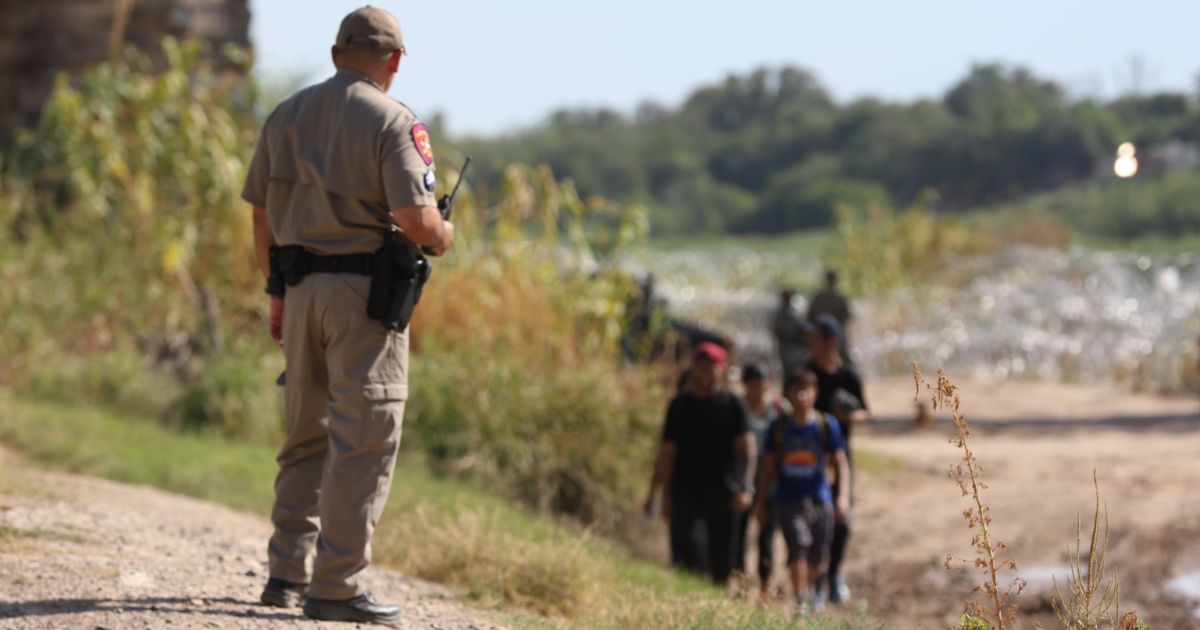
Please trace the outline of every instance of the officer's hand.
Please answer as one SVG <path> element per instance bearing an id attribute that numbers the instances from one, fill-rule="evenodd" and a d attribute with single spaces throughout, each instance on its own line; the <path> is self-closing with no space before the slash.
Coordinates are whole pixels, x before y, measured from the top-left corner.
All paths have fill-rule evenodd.
<path id="1" fill-rule="evenodd" d="M 283 298 L 272 296 L 271 303 L 269 325 L 271 338 L 282 348 L 283 343 L 282 332 L 284 303 Z"/>
<path id="2" fill-rule="evenodd" d="M 449 249 L 455 237 L 455 228 L 453 223 L 443 220 L 443 233 L 444 237 L 442 242 L 437 246 L 426 246 L 422 247 L 423 251 L 428 255 L 433 256 L 441 256 Z"/>

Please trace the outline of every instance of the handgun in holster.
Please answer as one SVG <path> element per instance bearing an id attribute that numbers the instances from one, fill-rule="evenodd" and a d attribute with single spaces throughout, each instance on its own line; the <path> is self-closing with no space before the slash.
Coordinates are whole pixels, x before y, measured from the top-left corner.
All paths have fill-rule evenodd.
<path id="1" fill-rule="evenodd" d="M 385 232 L 383 244 L 375 253 L 371 269 L 372 273 L 367 308 L 368 316 L 379 321 L 389 330 L 402 331 L 406 329 L 419 302 L 423 288 L 432 271 L 432 267 L 419 249 L 400 239 L 397 230 L 391 229 Z"/>

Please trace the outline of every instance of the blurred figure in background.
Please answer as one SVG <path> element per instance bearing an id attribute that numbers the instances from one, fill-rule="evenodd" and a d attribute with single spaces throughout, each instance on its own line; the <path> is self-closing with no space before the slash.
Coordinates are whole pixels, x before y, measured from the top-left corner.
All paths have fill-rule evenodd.
<path id="1" fill-rule="evenodd" d="M 808 366 L 817 376 L 817 396 L 813 407 L 820 412 L 834 415 L 840 425 L 849 467 L 853 465 L 852 435 L 855 427 L 870 420 L 861 379 L 853 367 L 844 362 L 839 346 L 843 335 L 839 323 L 831 314 L 818 315 L 809 336 L 811 358 Z M 827 579 L 830 603 L 841 603 L 848 600 L 849 592 L 840 571 L 852 524 L 852 509 L 839 514 L 835 523 Z M 847 481 L 835 476 L 831 481 L 835 496 Z M 846 488 L 847 494 L 853 501 L 852 488 Z"/>
<path id="2" fill-rule="evenodd" d="M 814 323 L 823 315 L 828 315 L 836 319 L 840 327 L 841 335 L 839 346 L 842 358 L 845 362 L 851 362 L 849 349 L 848 326 L 853 316 L 847 296 L 840 291 L 837 271 L 833 269 L 826 269 L 825 274 L 825 283 L 823 288 L 814 295 L 809 303 L 806 318 L 809 323 Z"/>
<path id="3" fill-rule="evenodd" d="M 803 368 L 808 358 L 808 350 L 807 341 L 808 327 L 803 318 L 793 303 L 795 294 L 793 290 L 785 288 L 779 292 L 780 303 L 772 319 L 772 331 L 775 339 L 780 360 L 781 373 L 785 375 Z"/>
<path id="4" fill-rule="evenodd" d="M 750 427 L 756 438 L 758 469 L 755 474 L 756 480 L 761 470 L 763 451 L 772 423 L 783 414 L 783 407 L 772 391 L 771 383 L 760 366 L 750 362 L 742 368 L 743 401 L 746 408 Z M 774 538 L 777 518 L 773 483 L 768 487 L 768 494 L 759 496 L 758 500 L 763 502 L 768 516 L 767 520 L 758 527 L 758 570 L 761 600 L 766 601 L 769 597 L 769 580 L 772 571 Z M 746 549 L 751 515 L 748 511 L 741 516 L 736 537 L 735 566 L 740 567 L 747 575 L 750 571 L 746 564 Z"/>
<path id="5" fill-rule="evenodd" d="M 728 356 L 724 348 L 712 342 L 702 342 L 696 345 L 687 387 L 672 400 L 668 409 L 654 472 L 644 507 L 646 514 L 652 513 L 658 490 L 662 488 L 661 511 L 669 523 L 672 564 L 678 568 L 708 575 L 716 584 L 725 584 L 735 567 L 734 558 L 736 522 L 751 506 L 754 488 L 753 475 L 756 465 L 756 446 L 744 406 L 736 396 L 723 387 Z"/>

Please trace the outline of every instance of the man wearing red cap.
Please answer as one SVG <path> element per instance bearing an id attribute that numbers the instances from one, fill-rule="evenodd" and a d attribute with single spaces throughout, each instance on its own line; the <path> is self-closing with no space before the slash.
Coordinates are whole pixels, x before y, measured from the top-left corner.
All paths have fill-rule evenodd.
<path id="1" fill-rule="evenodd" d="M 672 565 L 686 570 L 707 574 L 718 584 L 724 583 L 742 560 L 734 558 L 737 515 L 749 509 L 753 499 L 756 446 L 746 411 L 740 399 L 723 387 L 728 355 L 723 347 L 711 342 L 701 342 L 695 348 L 688 387 L 673 399 L 668 408 L 654 474 L 644 508 L 647 513 L 652 512 L 658 490 L 662 487 L 662 513 L 669 521 Z"/>
<path id="2" fill-rule="evenodd" d="M 372 273 L 387 265 L 408 271 L 409 284 L 380 284 L 391 301 L 401 286 L 410 292 L 425 254 L 440 255 L 453 243 L 454 228 L 436 208 L 433 157 L 426 128 L 406 106 L 387 96 L 405 50 L 397 19 L 385 10 L 368 6 L 352 12 L 342 21 L 331 53 L 337 75 L 285 99 L 267 119 L 250 165 L 242 197 L 252 204 L 256 250 L 271 296 L 271 336 L 283 346 L 287 370 L 285 390 L 287 437 L 279 453 L 272 522 L 275 530 L 268 547 L 270 577 L 260 601 L 279 608 L 304 604 L 303 613 L 313 619 L 393 624 L 399 620 L 400 608 L 376 603 L 364 589 L 361 576 L 370 561 L 370 540 L 390 490 L 408 392 L 408 336 L 405 324 L 387 324 L 368 313 L 368 296 L 374 294 Z M 398 231 L 402 245 L 385 249 Z"/>

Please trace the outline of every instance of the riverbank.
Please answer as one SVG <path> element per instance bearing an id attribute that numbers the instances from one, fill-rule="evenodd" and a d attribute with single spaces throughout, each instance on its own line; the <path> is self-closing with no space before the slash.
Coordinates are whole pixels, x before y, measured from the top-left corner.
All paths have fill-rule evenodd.
<path id="1" fill-rule="evenodd" d="M 1200 488 L 1195 483 L 1195 458 L 1200 449 L 1200 399 L 1129 393 L 1122 386 L 960 381 L 963 410 L 972 426 L 971 445 L 984 469 L 985 499 L 992 508 L 993 532 L 1010 546 L 1006 553 L 1018 562 L 1020 574 L 1030 585 L 1016 600 L 1022 612 L 1022 627 L 1058 627 L 1051 605 L 1055 579 L 1065 589 L 1067 549 L 1075 545 L 1077 516 L 1084 520 L 1084 554 L 1094 503 L 1092 476 L 1094 470 L 1111 529 L 1109 564 L 1120 571 L 1122 609 L 1135 609 L 1153 628 L 1195 628 L 1197 603 L 1170 586 L 1171 581 L 1200 571 L 1200 554 L 1190 542 L 1200 536 Z M 947 572 L 942 566 L 947 554 L 971 558 L 971 535 L 960 513 L 969 506 L 947 474 L 947 466 L 958 462 L 962 453 L 947 441 L 952 429 L 947 418 L 940 416 L 932 429 L 917 429 L 912 426 L 914 385 L 912 379 L 891 378 L 869 381 L 866 391 L 879 422 L 855 434 L 855 448 L 903 460 L 903 466 L 880 475 L 863 474 L 856 483 L 856 525 L 848 561 L 848 579 L 855 594 L 869 599 L 873 613 L 889 621 L 889 627 L 948 627 L 981 574 L 970 570 Z"/>

